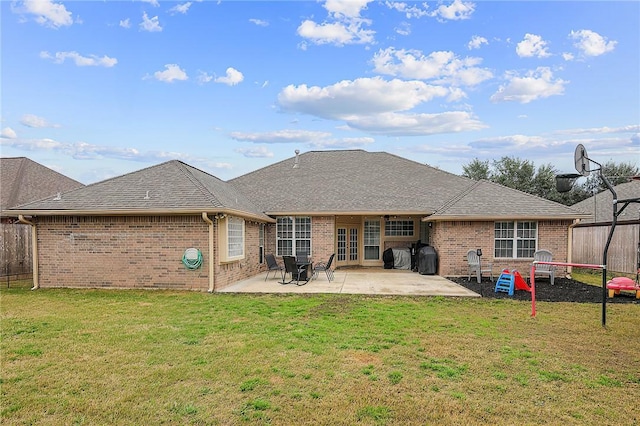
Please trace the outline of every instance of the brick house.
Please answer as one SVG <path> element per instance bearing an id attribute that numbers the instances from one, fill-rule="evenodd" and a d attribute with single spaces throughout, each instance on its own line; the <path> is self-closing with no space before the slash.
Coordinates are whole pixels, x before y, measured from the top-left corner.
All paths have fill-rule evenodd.
<path id="1" fill-rule="evenodd" d="M 278 257 L 306 250 L 314 260 L 325 260 L 334 252 L 337 267 L 356 266 L 383 267 L 382 253 L 389 248 L 407 248 L 420 241 L 435 247 L 439 256 L 439 275 L 467 275 L 466 253 L 470 249 L 482 248 L 485 259 L 493 262 L 496 272 L 504 267 L 528 270 L 535 250 L 541 248 L 553 251 L 555 260 L 566 261 L 570 224 L 584 214 L 568 207 L 486 181 L 478 182 L 387 153 L 347 150 L 343 151 L 315 151 L 304 153 L 225 182 L 178 161 L 172 161 L 65 193 L 61 197 L 21 206 L 15 212 L 25 216 L 37 228 L 40 271 L 38 286 L 179 288 L 214 291 L 264 270 L 263 253 L 273 253 Z M 185 248 L 198 248 L 203 254 L 203 266 L 196 270 L 187 270 L 180 261 Z"/>
<path id="2" fill-rule="evenodd" d="M 5 157 L 0 159 L 0 275 L 9 277 L 18 278 L 30 277 L 32 272 L 32 239 L 30 226 L 20 222 L 15 214 L 8 212 L 10 208 L 84 186 L 83 184 L 72 179 L 43 165 L 24 157 Z"/>

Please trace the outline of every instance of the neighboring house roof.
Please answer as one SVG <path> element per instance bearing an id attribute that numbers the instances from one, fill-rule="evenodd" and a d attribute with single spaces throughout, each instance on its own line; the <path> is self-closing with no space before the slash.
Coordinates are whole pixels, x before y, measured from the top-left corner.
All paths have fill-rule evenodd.
<path id="1" fill-rule="evenodd" d="M 581 221 L 583 223 L 605 223 L 612 222 L 613 218 L 613 195 L 609 190 L 605 190 L 591 197 L 573 205 L 572 207 L 588 213 L 589 217 Z M 621 184 L 614 187 L 618 201 L 638 198 L 640 198 L 640 181 L 634 180 L 627 183 Z M 640 220 L 640 204 L 632 203 L 627 206 L 618 216 L 617 222 Z M 618 210 L 623 206 L 618 202 Z"/>
<path id="2" fill-rule="evenodd" d="M 312 151 L 285 160 L 228 181 L 256 203 L 268 214 L 276 215 L 301 214 L 378 214 L 382 213 L 427 215 L 432 213 L 447 200 L 470 185 L 471 180 L 420 163 L 383 152 L 368 152 L 361 150 L 339 150 L 335 151 Z"/>
<path id="3" fill-rule="evenodd" d="M 543 198 L 485 180 L 475 182 L 459 194 L 448 201 L 432 216 L 427 219 L 431 221 L 452 220 L 511 219 L 528 219 L 532 220 L 555 219 L 572 219 L 586 217 L 583 212 Z"/>
<path id="4" fill-rule="evenodd" d="M 21 214 L 73 215 L 146 214 L 191 214 L 205 212 L 218 212 L 250 217 L 269 222 L 274 221 L 264 214 L 248 199 L 229 184 L 211 175 L 177 160 L 173 160 L 164 163 L 63 193 L 60 197 L 52 197 L 17 207 Z"/>
<path id="5" fill-rule="evenodd" d="M 72 179 L 25 157 L 17 157 L 15 158 L 0 158 L 0 210 L 5 210 L 29 202 L 85 186 L 83 184 Z"/>

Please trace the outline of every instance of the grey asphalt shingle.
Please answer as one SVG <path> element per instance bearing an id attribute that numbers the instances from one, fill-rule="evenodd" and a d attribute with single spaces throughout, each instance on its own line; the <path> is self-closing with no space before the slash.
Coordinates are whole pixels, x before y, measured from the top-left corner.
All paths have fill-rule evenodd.
<path id="1" fill-rule="evenodd" d="M 230 183 L 269 213 L 274 214 L 280 212 L 297 213 L 383 212 L 400 212 L 428 214 L 434 211 L 454 194 L 459 193 L 471 184 L 471 180 L 413 161 L 383 152 L 368 152 L 360 150 L 312 151 L 300 155 L 298 167 L 294 168 L 295 156 L 231 180 Z"/>
<path id="2" fill-rule="evenodd" d="M 612 194 L 608 189 L 571 206 L 574 208 L 588 213 L 589 217 L 582 220 L 582 223 L 596 223 L 611 222 L 613 219 L 613 198 Z M 614 186 L 618 201 L 622 200 L 640 198 L 640 181 L 636 180 Z M 617 220 L 620 221 L 640 220 L 640 204 L 632 203 L 620 213 Z"/>
<path id="3" fill-rule="evenodd" d="M 0 158 L 0 210 L 5 210 L 29 202 L 37 200 L 84 186 L 83 184 L 25 157 Z"/>
<path id="4" fill-rule="evenodd" d="M 465 190 L 447 202 L 433 215 L 433 219 L 450 219 L 469 220 L 483 218 L 502 218 L 509 219 L 520 218 L 541 219 L 546 218 L 560 219 L 564 218 L 571 219 L 585 216 L 583 212 L 521 191 L 510 188 L 485 180 L 481 180 L 474 183 Z"/>
<path id="5" fill-rule="evenodd" d="M 53 197 L 17 207 L 21 210 L 46 210 L 79 211 L 84 213 L 112 211 L 116 212 L 137 211 L 172 212 L 226 210 L 232 210 L 246 213 L 269 220 L 253 203 L 227 183 L 211 175 L 177 160 L 173 160 L 134 172 L 86 186 L 86 187 L 63 193 L 58 201 Z"/>

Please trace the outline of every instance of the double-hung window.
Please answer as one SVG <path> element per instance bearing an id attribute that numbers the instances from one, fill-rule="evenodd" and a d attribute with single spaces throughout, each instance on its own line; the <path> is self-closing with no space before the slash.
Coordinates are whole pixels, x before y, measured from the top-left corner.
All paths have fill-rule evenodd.
<path id="1" fill-rule="evenodd" d="M 295 256 L 297 253 L 304 252 L 311 256 L 311 237 L 312 233 L 310 217 L 278 217 L 276 225 L 277 256 Z"/>
<path id="2" fill-rule="evenodd" d="M 381 228 L 379 220 L 364 220 L 364 260 L 380 260 L 380 234 Z"/>
<path id="3" fill-rule="evenodd" d="M 495 222 L 494 227 L 494 257 L 499 258 L 533 258 L 536 250 L 537 242 L 537 222 L 531 221 L 524 221 L 520 222 Z"/>

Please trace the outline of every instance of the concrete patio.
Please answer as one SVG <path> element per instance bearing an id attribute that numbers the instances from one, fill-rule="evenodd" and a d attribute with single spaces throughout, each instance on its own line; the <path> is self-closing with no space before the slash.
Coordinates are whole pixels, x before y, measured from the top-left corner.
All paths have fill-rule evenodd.
<path id="1" fill-rule="evenodd" d="M 434 296 L 465 297 L 480 297 L 480 295 L 440 276 L 432 275 L 421 275 L 414 272 L 402 270 L 387 270 L 376 268 L 368 269 L 339 269 L 334 272 L 334 280 L 329 282 L 324 272 L 304 285 L 297 286 L 295 282 L 288 284 L 281 284 L 282 278 L 280 274 L 269 273 L 269 277 L 265 282 L 266 272 L 236 283 L 219 291 L 227 293 L 297 293 L 301 294 L 320 293 L 395 295 Z"/>

